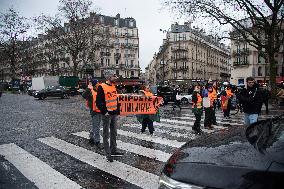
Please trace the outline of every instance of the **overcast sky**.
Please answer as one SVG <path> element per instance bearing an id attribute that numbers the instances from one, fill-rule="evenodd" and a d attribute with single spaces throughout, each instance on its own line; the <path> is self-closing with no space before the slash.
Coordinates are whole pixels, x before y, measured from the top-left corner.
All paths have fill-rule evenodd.
<path id="1" fill-rule="evenodd" d="M 165 10 L 161 10 L 161 6 L 160 2 L 163 0 L 93 0 L 93 3 L 95 6 L 100 8 L 100 13 L 104 15 L 110 16 L 114 16 L 119 12 L 122 18 L 129 17 L 133 17 L 136 21 L 139 32 L 140 44 L 140 65 L 143 71 L 153 57 L 154 53 L 158 51 L 159 47 L 162 43 L 162 39 L 165 38 L 165 33 L 160 32 L 160 29 L 166 30 L 170 28 L 171 23 L 173 23 L 177 20 L 171 16 L 169 12 Z M 19 12 L 21 16 L 27 17 L 31 17 L 40 15 L 42 13 L 46 14 L 53 15 L 57 12 L 57 8 L 59 0 L 0 0 L 0 12 L 5 12 L 8 8 L 12 7 Z"/>

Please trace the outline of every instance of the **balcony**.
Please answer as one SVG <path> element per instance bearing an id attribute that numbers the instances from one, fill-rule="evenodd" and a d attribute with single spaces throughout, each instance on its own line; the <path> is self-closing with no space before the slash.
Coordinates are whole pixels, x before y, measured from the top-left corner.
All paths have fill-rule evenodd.
<path id="1" fill-rule="evenodd" d="M 233 62 L 233 66 L 248 66 L 249 64 L 249 62 L 247 61 L 241 61 L 239 62 Z"/>
<path id="2" fill-rule="evenodd" d="M 188 57 L 186 56 L 172 56 L 171 58 L 174 60 L 178 61 L 179 60 L 188 60 Z"/>
<path id="3" fill-rule="evenodd" d="M 232 57 L 243 56 L 248 56 L 253 52 L 247 48 L 243 48 L 242 50 L 233 51 L 232 56 Z"/>
<path id="4" fill-rule="evenodd" d="M 171 51 L 174 52 L 181 52 L 179 51 L 187 52 L 188 51 L 188 47 L 171 47 Z"/>

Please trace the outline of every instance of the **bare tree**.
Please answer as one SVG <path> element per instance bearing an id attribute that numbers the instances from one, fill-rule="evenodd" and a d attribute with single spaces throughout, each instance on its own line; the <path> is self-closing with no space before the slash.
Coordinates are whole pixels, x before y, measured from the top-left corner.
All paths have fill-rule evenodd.
<path id="1" fill-rule="evenodd" d="M 19 15 L 14 9 L 10 8 L 7 12 L 3 13 L 0 14 L 0 47 L 2 50 L 0 56 L 5 60 L 6 64 L 10 69 L 10 76 L 12 79 L 17 77 L 17 70 L 19 65 L 19 61 L 22 57 L 21 56 L 22 49 L 26 39 L 24 37 L 26 33 L 29 28 L 29 25 L 26 18 L 19 16 Z"/>
<path id="2" fill-rule="evenodd" d="M 270 83 L 272 91 L 275 94 L 276 85 L 277 63 L 274 56 L 279 53 L 284 41 L 283 33 L 284 4 L 284 0 L 233 0 L 166 0 L 163 5 L 169 6 L 174 11 L 178 10 L 181 15 L 185 15 L 190 18 L 196 20 L 206 20 L 211 22 L 204 27 L 211 27 L 209 26 L 214 20 L 221 26 L 230 26 L 231 30 L 228 30 L 223 33 L 224 37 L 236 40 L 241 40 L 245 41 L 254 47 L 266 57 L 270 66 Z"/>
<path id="3" fill-rule="evenodd" d="M 96 24 L 95 20 L 89 17 L 89 11 L 91 7 L 92 3 L 90 0 L 60 0 L 59 13 L 55 18 L 49 17 L 44 15 L 37 19 L 38 23 L 40 23 L 49 34 L 52 37 L 57 40 L 56 43 L 60 44 L 60 47 L 64 50 L 66 54 L 70 55 L 72 62 L 72 66 L 70 65 L 70 61 L 65 62 L 72 68 L 73 75 L 77 76 L 79 72 L 82 67 L 79 66 L 80 62 L 87 59 L 83 59 L 80 57 L 90 57 L 90 53 L 95 49 L 98 49 L 93 45 L 96 45 L 96 42 L 91 43 L 91 40 L 94 40 L 93 36 L 100 34 L 100 30 L 94 29 Z M 66 22 L 63 24 L 61 23 Z M 101 39 L 97 40 L 100 41 Z"/>

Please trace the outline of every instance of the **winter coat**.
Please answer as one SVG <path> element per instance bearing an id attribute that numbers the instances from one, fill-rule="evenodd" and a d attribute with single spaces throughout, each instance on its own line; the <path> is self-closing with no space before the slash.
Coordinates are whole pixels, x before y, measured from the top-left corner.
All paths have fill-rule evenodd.
<path id="1" fill-rule="evenodd" d="M 243 89 L 238 96 L 240 102 L 243 106 L 243 109 L 244 113 L 253 114 L 258 114 L 261 112 L 261 108 L 263 103 L 263 92 L 255 85 L 252 87 Z"/>

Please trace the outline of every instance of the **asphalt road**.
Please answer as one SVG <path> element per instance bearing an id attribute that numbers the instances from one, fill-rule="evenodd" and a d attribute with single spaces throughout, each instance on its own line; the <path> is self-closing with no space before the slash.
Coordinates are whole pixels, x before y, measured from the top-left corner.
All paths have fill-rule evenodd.
<path id="1" fill-rule="evenodd" d="M 96 149 L 88 143 L 88 136 L 91 125 L 89 112 L 85 107 L 85 103 L 81 96 L 70 97 L 69 99 L 49 98 L 45 100 L 39 100 L 27 95 L 5 94 L 0 98 L 0 126 L 1 130 L 0 137 L 0 188 L 6 189 L 29 188 L 113 188 L 157 188 L 159 175 L 166 160 L 175 150 L 189 140 L 198 140 L 201 136 L 194 135 L 191 129 L 194 121 L 194 117 L 188 104 L 181 110 L 177 109 L 173 111 L 170 104 L 161 108 L 161 123 L 154 123 L 155 131 L 155 136 L 140 133 L 141 127 L 134 116 L 122 117 L 119 120 L 117 143 L 120 150 L 124 152 L 123 157 L 116 157 L 113 163 L 106 162 L 104 152 Z M 229 120 L 224 120 L 221 111 L 217 111 L 218 126 L 212 131 L 203 129 L 206 135 L 212 132 L 219 132 L 231 126 L 242 126 L 242 114 L 235 115 Z M 278 110 L 272 110 L 271 115 L 278 114 Z M 263 115 L 261 119 L 271 117 Z"/>

